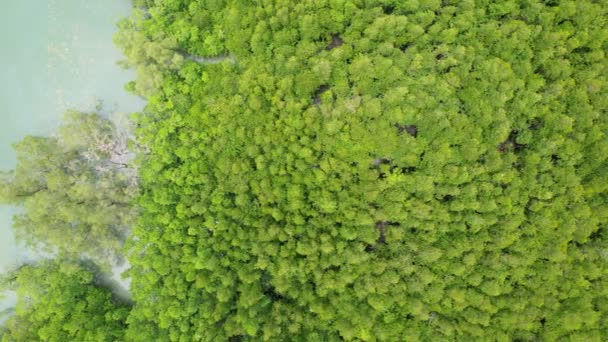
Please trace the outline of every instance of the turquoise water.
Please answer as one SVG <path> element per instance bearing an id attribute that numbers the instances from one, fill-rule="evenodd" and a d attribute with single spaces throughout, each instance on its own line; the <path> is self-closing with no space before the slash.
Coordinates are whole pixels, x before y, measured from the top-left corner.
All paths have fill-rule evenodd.
<path id="1" fill-rule="evenodd" d="M 101 101 L 106 111 L 131 112 L 141 109 L 144 101 L 125 92 L 122 85 L 134 78 L 132 72 L 120 69 L 115 63 L 123 58 L 119 50 L 113 46 L 112 39 L 116 21 L 130 13 L 130 0 L 108 0 L 102 1 L 80 0 L 3 0 L 0 15 L 0 76 L 0 169 L 12 169 L 15 164 L 15 157 L 11 144 L 30 134 L 46 135 L 52 132 L 63 112 L 68 108 L 90 111 Z M 5 270 L 27 259 L 32 254 L 14 241 L 10 226 L 15 209 L 0 205 L 0 271 Z"/>

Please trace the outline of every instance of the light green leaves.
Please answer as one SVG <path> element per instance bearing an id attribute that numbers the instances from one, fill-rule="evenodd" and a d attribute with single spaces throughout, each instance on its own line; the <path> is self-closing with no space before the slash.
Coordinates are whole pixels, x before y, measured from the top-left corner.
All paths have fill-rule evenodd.
<path id="1" fill-rule="evenodd" d="M 139 301 L 131 315 L 130 336 L 134 339 L 154 333 L 163 339 L 242 340 L 466 340 L 605 339 L 606 322 L 597 318 L 605 314 L 606 265 L 601 254 L 606 242 L 606 162 L 608 118 L 605 75 L 606 8 L 593 1 L 532 2 L 390 1 L 228 2 L 195 2 L 173 1 L 150 3 L 150 15 L 122 25 L 122 44 L 134 65 L 144 72 L 136 82 L 141 93 L 152 94 L 146 114 L 138 119 L 138 135 L 150 152 L 143 161 L 142 212 L 132 244 L 134 294 Z M 218 52 L 227 49 L 234 57 L 234 65 L 182 65 L 173 53 Z M 36 190 L 40 184 L 31 176 L 22 188 Z M 196 303 L 197 312 L 180 313 L 185 303 Z M 86 186 L 73 187 L 73 194 L 87 193 Z"/>
<path id="2" fill-rule="evenodd" d="M 2 201 L 23 206 L 25 210 L 15 217 L 15 233 L 18 238 L 29 245 L 42 247 L 45 251 L 74 256 L 87 255 L 106 263 L 111 262 L 107 257 L 116 256 L 134 219 L 135 209 L 130 203 L 136 192 L 136 177 L 134 169 L 128 165 L 130 161 L 126 138 L 110 121 L 95 114 L 68 112 L 56 135 L 51 137 L 27 137 L 15 145 L 18 161 L 15 171 L 3 174 Z"/>

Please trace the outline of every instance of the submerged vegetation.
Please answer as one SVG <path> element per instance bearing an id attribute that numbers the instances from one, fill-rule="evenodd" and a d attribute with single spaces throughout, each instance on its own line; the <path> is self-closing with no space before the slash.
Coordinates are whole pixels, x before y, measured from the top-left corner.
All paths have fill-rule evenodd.
<path id="1" fill-rule="evenodd" d="M 542 340 L 602 341 L 608 339 L 608 104 L 608 6 L 600 1 L 471 0 L 369 1 L 138 1 L 134 16 L 122 22 L 115 40 L 139 75 L 128 88 L 149 100 L 146 109 L 134 118 L 139 149 L 137 182 L 113 162 L 111 149 L 96 150 L 95 129 L 62 138 L 29 138 L 15 147 L 21 156 L 17 170 L 4 176 L 3 201 L 25 205 L 25 214 L 16 220 L 16 230 L 27 239 L 76 256 L 83 252 L 99 255 L 118 249 L 126 233 L 131 233 L 123 251 L 130 262 L 131 292 L 134 303 L 129 312 L 87 277 L 70 289 L 103 293 L 90 313 L 92 323 L 77 331 L 100 340 L 159 341 L 351 341 Z M 31 323 L 18 314 L 7 325 L 16 335 L 23 324 L 44 324 L 48 310 L 71 310 L 72 299 L 56 306 L 49 293 L 33 306 L 26 306 Z M 79 115 L 82 125 L 92 120 L 107 138 L 114 135 L 99 116 Z M 24 340 L 51 339 L 47 329 L 36 329 Z M 100 315 L 111 322 L 107 336 L 95 329 Z M 75 239 L 68 243 L 52 237 L 69 234 Z M 61 315 L 47 325 L 56 329 Z M 41 287 L 61 286 L 38 280 Z M 91 244 L 84 250 L 74 241 Z"/>
<path id="2" fill-rule="evenodd" d="M 48 137 L 28 136 L 14 146 L 18 160 L 16 169 L 1 174 L 0 203 L 24 206 L 23 211 L 15 217 L 13 227 L 18 239 L 45 252 L 67 257 L 77 257 L 85 255 L 107 264 L 121 254 L 121 248 L 136 217 L 136 210 L 132 202 L 137 192 L 137 171 L 130 165 L 133 154 L 128 150 L 129 134 L 126 128 L 119 128 L 112 121 L 95 113 L 83 113 L 72 111 L 66 113 L 62 124 L 55 135 Z"/>

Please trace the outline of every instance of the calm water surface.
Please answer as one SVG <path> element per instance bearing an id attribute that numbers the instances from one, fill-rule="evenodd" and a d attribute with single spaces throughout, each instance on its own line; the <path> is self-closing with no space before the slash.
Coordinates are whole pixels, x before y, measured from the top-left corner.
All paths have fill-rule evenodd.
<path id="1" fill-rule="evenodd" d="M 120 112 L 132 112 L 142 109 L 143 101 L 123 91 L 124 84 L 135 77 L 131 72 L 120 69 L 115 63 L 123 58 L 119 50 L 113 46 L 112 38 L 117 20 L 128 15 L 130 11 L 130 0 L 106 0 L 102 1 L 78 0 L 3 0 L 0 15 L 0 112 L 0 169 L 12 169 L 15 164 L 15 155 L 10 145 L 28 135 L 47 135 L 56 127 L 63 111 L 70 108 L 88 111 L 93 110 L 100 100 L 105 109 Z M 32 257 L 32 253 L 15 242 L 11 229 L 11 217 L 15 212 L 14 208 L 0 206 L 0 272 Z M 11 300 L 5 299 L 0 307 L 10 305 Z"/>

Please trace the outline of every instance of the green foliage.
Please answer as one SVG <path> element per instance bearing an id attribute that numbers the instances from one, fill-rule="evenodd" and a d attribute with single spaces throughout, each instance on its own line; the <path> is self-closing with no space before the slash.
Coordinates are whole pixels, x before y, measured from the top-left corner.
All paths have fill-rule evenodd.
<path id="1" fill-rule="evenodd" d="M 138 81 L 133 90 L 143 96 L 148 96 L 152 94 L 155 89 L 161 86 L 162 82 L 162 72 L 165 70 L 172 70 L 178 68 L 183 62 L 183 56 L 176 51 L 177 45 L 175 39 L 168 37 L 161 33 L 156 34 L 153 36 L 147 36 L 142 30 L 136 18 L 147 16 L 143 11 L 134 10 L 136 14 L 133 19 L 123 19 L 118 25 L 120 30 L 114 38 L 115 44 L 121 47 L 129 60 L 121 64 L 125 67 L 132 67 L 137 71 Z"/>
<path id="2" fill-rule="evenodd" d="M 4 341 L 94 341 L 117 340 L 140 341 L 343 341 L 512 341 L 603 341 L 608 339 L 608 80 L 608 7 L 602 1 L 491 1 L 387 0 L 351 1 L 159 1 L 137 0 L 135 16 L 122 22 L 116 38 L 139 77 L 130 87 L 149 100 L 145 113 L 138 116 L 140 215 L 126 249 L 131 265 L 133 309 L 116 302 L 108 291 L 99 286 L 92 269 L 62 260 L 24 267 L 4 278 L 2 288 L 17 290 L 20 303 L 1 334 Z M 71 112 L 55 137 L 28 137 L 17 145 L 18 168 L 1 176 L 0 201 L 25 206 L 15 222 L 17 237 L 67 256 L 116 254 L 133 220 L 136 183 L 125 136 L 109 121 L 96 115 Z"/>
<path id="3" fill-rule="evenodd" d="M 137 191 L 135 170 L 128 165 L 129 153 L 127 148 L 128 138 L 108 120 L 96 114 L 87 114 L 76 112 L 68 112 L 56 135 L 49 137 L 28 136 L 14 146 L 17 153 L 18 162 L 15 170 L 3 173 L 1 179 L 0 202 L 23 206 L 24 210 L 15 216 L 13 226 L 17 238 L 34 247 L 38 247 L 47 252 L 57 252 L 62 255 L 74 256 L 87 255 L 98 259 L 102 262 L 109 262 L 108 256 L 117 256 L 135 216 L 135 210 L 131 202 Z"/>
<path id="4" fill-rule="evenodd" d="M 64 261 L 44 261 L 39 264 L 23 266 L 13 273 L 6 275 L 1 290 L 15 290 L 19 296 L 15 314 L 11 316 L 0 334 L 2 342 L 23 341 L 113 341 L 124 340 L 125 322 L 129 307 L 116 301 L 108 290 L 96 285 L 94 269 L 76 263 Z"/>
<path id="5" fill-rule="evenodd" d="M 608 6 L 598 1 L 371 1 L 165 1 L 149 4 L 148 15 L 133 18 L 136 35 L 152 44 L 172 43 L 171 49 L 202 57 L 230 53 L 236 63 L 203 64 L 189 60 L 160 69 L 153 91 L 140 91 L 150 99 L 145 115 L 138 118 L 138 138 L 151 152 L 141 160 L 142 214 L 129 245 L 133 296 L 137 303 L 130 315 L 127 337 L 132 340 L 208 341 L 249 340 L 336 341 L 342 339 L 371 341 L 604 340 L 608 338 L 607 274 L 608 175 L 608 94 L 606 52 L 608 45 Z M 148 50 L 123 43 L 134 66 L 160 65 L 162 48 Z M 136 85 L 149 90 L 147 77 L 140 77 Z M 122 26 L 122 36 L 132 34 L 132 28 Z"/>

